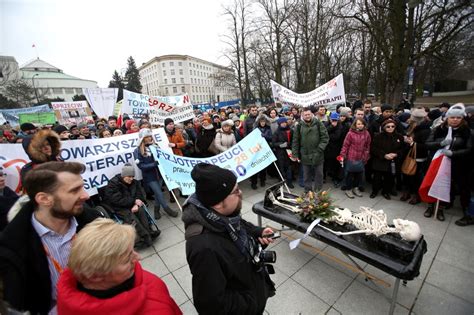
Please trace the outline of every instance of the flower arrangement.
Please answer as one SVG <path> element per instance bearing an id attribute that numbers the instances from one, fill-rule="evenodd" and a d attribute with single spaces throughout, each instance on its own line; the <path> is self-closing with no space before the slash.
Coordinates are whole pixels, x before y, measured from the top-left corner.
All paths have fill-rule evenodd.
<path id="1" fill-rule="evenodd" d="M 320 217 L 322 220 L 326 220 L 330 218 L 335 215 L 333 201 L 327 191 L 320 191 L 316 193 L 312 191 L 307 192 L 309 193 L 304 194 L 296 199 L 296 201 L 302 210 L 300 214 L 302 221 L 311 222 Z"/>

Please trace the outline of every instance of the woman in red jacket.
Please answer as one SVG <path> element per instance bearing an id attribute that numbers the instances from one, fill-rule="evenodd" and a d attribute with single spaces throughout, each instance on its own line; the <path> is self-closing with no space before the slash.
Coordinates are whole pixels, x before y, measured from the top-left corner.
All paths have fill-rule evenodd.
<path id="1" fill-rule="evenodd" d="M 367 124 L 364 119 L 357 118 L 352 124 L 349 131 L 346 136 L 340 154 L 344 158 L 345 170 L 345 183 L 346 187 L 345 194 L 350 198 L 354 198 L 354 195 L 361 197 L 363 196 L 358 187 L 363 176 L 364 171 L 364 167 L 369 158 L 371 138 L 369 133 L 367 130 Z"/>
<path id="2" fill-rule="evenodd" d="M 58 295 L 57 308 L 58 314 L 76 315 L 107 314 L 158 314 L 181 315 L 182 313 L 176 303 L 171 297 L 165 284 L 160 278 L 142 269 L 138 261 L 140 256 L 133 250 L 135 234 L 134 228 L 129 225 L 121 225 L 109 219 L 97 219 L 83 228 L 73 241 L 67 269 L 61 275 L 58 285 Z"/>

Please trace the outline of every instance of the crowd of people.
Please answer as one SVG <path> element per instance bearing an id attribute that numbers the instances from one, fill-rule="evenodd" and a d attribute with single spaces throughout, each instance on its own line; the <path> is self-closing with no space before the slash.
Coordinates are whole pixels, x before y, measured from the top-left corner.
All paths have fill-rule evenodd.
<path id="1" fill-rule="evenodd" d="M 21 170 L 21 183 L 27 199 L 19 203 L 19 196 L 5 184 L 5 174 L 0 167 L 0 270 L 3 282 L 3 298 L 11 307 L 33 313 L 87 314 L 98 311 L 102 302 L 110 312 L 126 308 L 138 313 L 162 310 L 165 314 L 181 314 L 161 280 L 141 269 L 135 249 L 150 246 L 162 231 L 153 228 L 146 205 L 148 200 L 154 200 L 154 220 L 160 220 L 162 210 L 174 218 L 180 214 L 168 204 L 177 200 L 171 192 L 168 200 L 164 193 L 164 183 L 151 149 L 155 145 L 152 128 L 163 128 L 174 155 L 193 157 L 210 157 L 227 150 L 255 130 L 266 140 L 277 158 L 277 162 L 251 177 L 251 188 L 266 187 L 266 178 L 282 176 L 288 187 L 301 186 L 305 192 L 320 190 L 326 184 L 342 189 L 348 198 L 362 197 L 366 191 L 371 199 L 379 194 L 388 200 L 396 197 L 413 205 L 421 202 L 419 188 L 436 151 L 451 158 L 451 202 L 441 204 L 437 212 L 437 220 L 445 221 L 444 210 L 452 206 L 458 194 L 463 214 L 456 224 L 462 226 L 474 224 L 474 217 L 469 210 L 473 185 L 474 106 L 442 104 L 436 108 L 395 108 L 386 104 L 374 108 L 370 100 L 340 105 L 330 112 L 323 106 L 298 107 L 250 106 L 242 110 L 239 106 L 207 111 L 196 110 L 194 119 L 178 124 L 168 117 L 162 126 L 151 125 L 146 116 L 138 120 L 124 116 L 120 126 L 115 116 L 69 127 L 59 124 L 40 128 L 30 123 L 23 123 L 17 131 L 6 123 L 0 129 L 1 143 L 21 143 L 30 160 Z M 199 312 L 212 314 L 224 309 L 227 313 L 259 314 L 264 310 L 266 299 L 274 294 L 274 288 L 265 266 L 256 263 L 254 257 L 259 247 L 270 244 L 272 229 L 260 229 L 240 218 L 242 195 L 233 173 L 215 166 L 198 164 L 191 175 L 196 184 L 196 193 L 189 197 L 183 207 L 182 219 L 185 225 L 187 259 L 193 278 L 193 292 L 195 305 Z M 143 180 L 135 180 L 135 168 L 129 163 L 99 191 L 101 200 L 125 226 L 106 219 L 93 220 L 102 214 L 89 208 L 90 201 L 80 176 L 85 167 L 81 163 L 60 161 L 61 141 L 114 137 L 137 132 L 138 140 L 133 163 L 142 171 Z M 408 154 L 416 161 L 416 171 L 407 173 L 404 164 Z M 434 205 L 429 203 L 423 215 L 430 218 L 434 213 Z M 227 267 L 243 259 L 240 273 Z"/>

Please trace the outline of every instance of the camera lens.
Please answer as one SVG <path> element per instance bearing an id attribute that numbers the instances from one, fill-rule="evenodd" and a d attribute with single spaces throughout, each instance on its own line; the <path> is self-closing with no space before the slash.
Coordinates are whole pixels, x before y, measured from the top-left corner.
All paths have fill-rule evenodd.
<path id="1" fill-rule="evenodd" d="M 265 263 L 275 263 L 276 261 L 276 252 L 274 251 L 261 251 L 260 256 L 261 261 Z"/>

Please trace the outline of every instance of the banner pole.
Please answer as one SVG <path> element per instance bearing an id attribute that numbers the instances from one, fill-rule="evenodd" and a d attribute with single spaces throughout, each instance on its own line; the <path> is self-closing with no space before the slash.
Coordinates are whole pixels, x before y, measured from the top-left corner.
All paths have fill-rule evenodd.
<path id="1" fill-rule="evenodd" d="M 273 163 L 278 172 L 280 177 L 284 183 L 284 185 L 286 188 L 288 192 L 288 193 L 292 193 L 291 192 L 286 183 L 286 181 L 283 177 L 282 174 L 279 169 L 275 161 Z"/>
<path id="2" fill-rule="evenodd" d="M 170 192 L 175 200 L 175 201 L 177 204 L 181 212 L 183 211 L 181 206 L 178 200 L 178 199 L 175 194 L 172 188 L 170 191 Z"/>
<path id="3" fill-rule="evenodd" d="M 440 200 L 438 198 L 435 205 L 434 219 L 438 218 L 437 217 L 437 216 L 439 205 Z"/>

